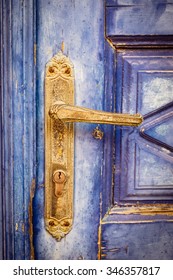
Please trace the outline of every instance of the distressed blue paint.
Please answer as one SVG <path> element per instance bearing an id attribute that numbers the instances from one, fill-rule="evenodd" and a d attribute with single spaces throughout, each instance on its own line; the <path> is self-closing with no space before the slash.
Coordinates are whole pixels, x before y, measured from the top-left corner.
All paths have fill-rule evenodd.
<path id="1" fill-rule="evenodd" d="M 160 141 L 163 143 L 165 143 L 170 146 L 173 147 L 173 139 L 170 134 L 170 131 L 173 131 L 173 119 L 171 118 L 164 121 L 158 125 L 149 129 L 146 131 L 147 135 L 151 136 L 151 137 Z"/>
<path id="2" fill-rule="evenodd" d="M 105 125 L 104 128 L 104 146 L 103 155 L 102 178 L 102 216 L 104 216 L 108 210 L 112 205 L 113 190 L 112 185 L 113 187 L 112 176 L 112 172 L 114 161 L 113 157 L 114 151 L 114 127 L 110 125 Z M 115 105 L 115 101 L 114 97 L 115 93 L 115 70 L 116 72 L 115 55 L 114 51 L 106 41 L 105 46 L 105 78 L 104 76 L 105 82 L 105 89 L 104 108 L 103 108 L 105 111 L 114 112 Z"/>
<path id="3" fill-rule="evenodd" d="M 34 223 L 34 236 L 35 254 L 37 259 L 96 259 L 98 250 L 97 246 L 99 219 L 99 210 L 101 178 L 102 150 L 103 141 L 94 140 L 91 134 L 96 125 L 82 124 L 75 125 L 75 177 L 74 200 L 74 222 L 72 231 L 59 243 L 45 231 L 44 224 L 44 117 L 44 73 L 46 64 L 59 50 L 63 41 L 65 45 L 65 53 L 67 53 L 74 64 L 75 76 L 75 89 L 76 99 L 74 103 L 95 109 L 102 109 L 103 103 L 104 73 L 103 71 L 104 61 L 104 47 L 102 38 L 104 33 L 103 24 L 104 19 L 103 10 L 103 1 L 60 1 L 39 0 L 37 3 L 37 110 L 37 164 L 38 168 L 37 179 L 37 190 L 35 198 L 34 207 L 35 218 Z"/>
<path id="4" fill-rule="evenodd" d="M 16 229 L 14 236 L 14 248 L 15 246 L 14 259 L 21 259 L 30 258 L 29 251 L 29 236 L 28 213 L 28 209 L 30 193 L 30 189 L 32 181 L 35 176 L 34 165 L 35 161 L 34 148 L 34 132 L 35 122 L 34 118 L 35 116 L 34 112 L 35 108 L 34 101 L 33 68 L 33 19 L 32 12 L 33 5 L 32 1 L 12 1 L 12 8 L 13 13 L 12 24 L 13 60 L 13 86 L 12 84 L 13 92 L 13 143 L 13 162 L 14 170 L 13 168 L 14 206 L 14 225 Z"/>
<path id="5" fill-rule="evenodd" d="M 2 134 L 3 122 L 2 118 L 3 106 L 3 102 L 2 87 L 3 89 L 2 82 L 2 73 L 0 72 L 1 77 L 0 87 L 0 135 L 1 133 L 0 138 L 0 187 L 1 185 L 0 192 L 0 205 L 2 205 L 3 205 L 3 168 L 2 170 L 3 162 L 3 139 Z M 3 231 L 4 227 L 3 222 L 3 207 L 1 206 L 0 209 L 0 249 L 0 259 L 1 261 L 4 257 L 3 238 L 4 240 Z M 1 31 L 3 26 L 2 21 L 2 4 L 0 4 L 0 29 Z M 3 67 L 2 60 L 3 60 L 3 56 L 0 51 L 0 68 L 2 72 Z M 1 34 L 0 39 L 0 50 L 2 46 L 2 38 L 3 36 Z"/>
<path id="6" fill-rule="evenodd" d="M 143 73 L 139 73 L 138 76 L 139 83 L 138 86 L 142 96 L 139 101 L 140 102 L 139 107 L 139 109 L 143 115 L 149 114 L 153 111 L 157 110 L 161 107 L 165 106 L 173 101 L 172 93 L 173 89 L 173 72 L 172 74 L 173 66 L 172 68 L 173 62 L 173 54 L 172 52 L 167 50 L 166 53 L 158 52 L 158 55 L 160 55 L 163 57 L 152 59 L 150 59 L 150 69 L 155 70 L 152 74 L 146 71 L 143 71 Z M 151 103 L 150 101 L 151 95 L 151 91 L 154 98 L 153 99 Z M 165 56 L 169 56 L 168 58 Z M 146 69 L 145 65 L 144 68 Z M 142 65 L 142 60 L 141 63 Z M 162 72 L 165 71 L 164 73 Z"/>
<path id="7" fill-rule="evenodd" d="M 34 101 L 33 58 L 33 1 L 20 1 L 14 0 L 12 1 L 1 1 L 1 9 L 4 19 L 2 32 L 3 47 L 4 45 L 2 60 L 4 69 L 3 99 L 3 115 L 4 145 L 3 149 L 4 155 L 4 163 L 3 161 L 4 175 L 3 205 L 4 219 L 4 235 L 3 237 L 4 249 L 3 259 L 30 259 L 29 223 L 28 212 L 30 192 L 30 188 L 32 180 L 35 175 L 34 143 L 35 115 L 34 113 L 35 109 Z"/>
<path id="8" fill-rule="evenodd" d="M 2 126 L 2 148 L 1 152 L 2 158 L 2 178 L 1 176 L 2 183 L 1 187 L 2 195 L 1 199 L 2 203 L 1 206 L 2 220 L 3 218 L 2 226 L 2 230 L 1 241 L 2 239 L 1 255 L 2 259 L 14 259 L 13 227 L 13 198 L 12 194 L 13 186 L 13 180 L 12 176 L 13 172 L 12 164 L 9 165 L 9 162 L 13 163 L 12 150 L 12 141 L 11 134 L 12 120 L 11 116 L 12 110 L 12 96 L 11 92 L 12 86 L 12 82 L 11 59 L 12 55 L 11 46 L 11 34 L 9 29 L 11 25 L 11 2 L 1 1 L 0 7 L 3 20 L 3 24 L 1 26 L 1 64 L 2 68 L 1 77 L 1 98 L 2 102 L 1 106 L 2 112 L 1 118 Z"/>
<path id="9" fill-rule="evenodd" d="M 14 244 L 15 250 L 14 255 L 15 259 L 21 259 L 30 258 L 29 251 L 29 244 L 28 246 L 29 238 L 28 209 L 31 183 L 35 176 L 34 165 L 35 161 L 34 146 L 34 129 L 35 125 L 34 116 L 35 118 L 34 109 L 35 111 L 34 102 L 33 69 L 33 20 L 32 11 L 33 5 L 32 1 L 12 1 L 12 8 L 13 14 L 12 21 L 13 63 L 13 82 L 12 86 L 13 102 L 13 161 L 14 170 L 13 168 L 14 206 L 14 223 L 16 229 L 14 235 Z"/>
<path id="10" fill-rule="evenodd" d="M 114 158 L 114 149 L 112 136 L 114 132 L 112 127 L 101 126 L 105 133 L 104 141 L 97 141 L 92 138 L 91 133 L 95 125 L 83 124 L 76 124 L 75 157 L 74 225 L 72 231 L 59 243 L 47 233 L 44 226 L 44 72 L 47 61 L 60 49 L 62 40 L 65 44 L 65 51 L 73 62 L 75 70 L 76 104 L 96 109 L 102 109 L 114 111 L 114 99 L 111 94 L 117 91 L 117 110 L 135 110 L 133 90 L 130 102 L 126 102 L 125 97 L 121 107 L 121 88 L 126 87 L 126 97 L 130 87 L 135 88 L 135 80 L 130 81 L 129 74 L 134 66 L 130 68 L 130 59 L 125 66 L 130 70 L 125 73 L 125 86 L 120 76 L 122 71 L 118 71 L 116 76 L 114 62 L 114 52 L 103 42 L 104 26 L 104 18 L 103 1 L 81 1 L 77 0 L 69 1 L 55 1 L 42 0 L 34 1 L 36 13 L 37 67 L 36 104 L 34 89 L 33 42 L 33 1 L 1 1 L 1 11 L 5 24 L 1 25 L 2 34 L 1 41 L 3 72 L 0 77 L 4 80 L 2 85 L 3 101 L 1 108 L 3 115 L 1 122 L 3 131 L 2 145 L 3 151 L 1 159 L 2 163 L 2 183 L 1 202 L 3 199 L 3 208 L 1 207 L 0 217 L 3 228 L 4 236 L 1 231 L 0 245 L 4 245 L 1 251 L 0 258 L 13 259 L 28 259 L 30 255 L 28 213 L 29 195 L 32 179 L 36 176 L 37 189 L 34 201 L 34 235 L 35 257 L 39 259 L 97 259 L 98 230 L 100 215 L 100 191 L 102 187 L 103 215 L 113 203 L 112 196 L 112 165 Z M 146 218 L 143 219 L 144 224 L 127 224 L 117 225 L 118 215 L 104 216 L 102 228 L 102 236 L 103 258 L 112 259 L 156 259 L 172 259 L 171 242 L 173 233 L 172 224 L 161 221 L 167 218 L 160 215 L 155 219 L 159 222 L 148 224 Z M 170 17 L 172 20 L 172 2 L 158 1 L 155 8 L 149 0 L 143 1 L 143 9 L 149 13 L 141 16 L 141 8 L 136 0 L 120 1 L 108 0 L 107 5 L 107 35 L 123 34 L 127 35 L 144 34 L 172 34 L 172 24 L 170 27 Z M 114 192 L 116 200 L 119 190 L 120 180 L 115 175 L 115 187 Z M 120 163 L 121 157 L 116 157 L 116 172 L 121 172 Z M 151 12 L 155 19 L 153 26 L 150 30 L 151 21 L 146 19 Z M 163 101 L 171 102 L 167 89 Z M 171 63 L 168 58 L 166 64 L 168 70 L 172 69 Z M 130 216 L 124 214 L 124 222 L 128 223 Z M 116 144 L 119 146 L 121 133 L 118 133 Z M 165 63 L 161 63 L 160 69 L 164 71 Z M 35 129 L 37 134 L 37 144 L 35 148 Z M 164 76 L 165 85 L 170 78 Z M 139 222 L 142 216 L 138 215 L 135 219 Z M 153 67 L 158 63 L 146 63 Z M 146 110 L 146 106 L 139 105 L 141 109 Z M 155 107 L 161 106 L 158 99 Z M 166 51 L 159 51 L 162 57 Z M 146 86 L 144 91 L 146 96 L 148 91 Z M 35 106 L 37 106 L 37 115 L 35 115 Z M 150 81 L 146 74 L 145 81 Z M 106 74 L 104 78 L 104 62 Z M 104 89 L 106 99 L 104 100 Z M 140 76 L 138 81 L 142 81 Z M 170 85 L 166 88 L 170 90 Z M 138 20 L 138 24 L 134 23 Z"/>
<path id="11" fill-rule="evenodd" d="M 26 235 L 25 240 L 25 259 L 31 259 L 30 250 L 32 238 L 29 243 L 30 236 L 30 232 L 32 224 L 32 219 L 29 225 L 29 203 L 31 203 L 30 191 L 32 187 L 35 183 L 36 173 L 36 119 L 35 84 L 35 77 L 34 54 L 34 0 L 28 1 L 28 0 L 23 3 L 24 7 L 23 14 L 23 68 L 24 97 L 24 114 L 23 119 L 24 123 L 24 127 L 23 146 L 24 146 L 23 153 L 24 175 L 24 199 L 25 211 L 24 215 L 25 227 L 24 234 Z"/>
<path id="12" fill-rule="evenodd" d="M 136 224 L 124 224 L 120 225 L 116 224 L 108 224 L 102 226 L 103 233 L 102 238 L 102 247 L 103 245 L 102 254 L 102 259 L 125 260 L 162 260 L 172 260 L 173 256 L 173 252 L 172 249 L 173 245 L 172 232 L 172 223 L 158 222 L 160 223 Z"/>
<path id="13" fill-rule="evenodd" d="M 158 48 L 162 45 L 169 46 L 169 37 L 159 36 L 155 37 L 154 35 L 173 35 L 172 25 L 173 3 L 166 1 L 106 0 L 106 36 L 112 35 L 113 42 L 118 45 L 119 51 L 116 51 L 117 59 L 116 88 L 116 110 L 119 112 L 127 112 L 134 113 L 138 111 L 145 115 L 143 127 L 144 131 L 139 134 L 139 128 L 135 129 L 127 128 L 116 128 L 116 138 L 115 146 L 116 150 L 115 159 L 115 185 L 114 189 L 115 209 L 117 209 L 117 201 L 122 204 L 126 201 L 133 203 L 139 202 L 140 200 L 154 202 L 157 200 L 164 201 L 172 200 L 172 188 L 173 182 L 172 173 L 173 163 L 172 159 L 171 134 L 172 89 L 172 52 L 168 47 L 164 50 Z M 105 215 L 102 224 L 102 242 L 101 259 L 172 259 L 172 248 L 173 226 L 172 222 L 164 222 L 173 219 L 165 215 L 149 216 L 127 214 L 121 215 L 116 213 L 113 208 L 110 215 Z M 135 48 L 135 44 L 142 46 L 147 45 L 148 50 L 144 49 Z M 148 48 L 154 44 L 157 48 L 153 50 Z M 153 36 L 139 36 L 135 37 L 135 35 L 150 35 L 153 34 Z M 134 48 L 129 51 L 128 46 Z M 125 49 L 123 49 L 123 43 L 125 43 Z M 168 116 L 164 124 L 165 116 Z M 121 35 L 121 37 L 116 37 L 116 35 Z M 135 56 L 133 60 L 131 56 Z"/>
<path id="14" fill-rule="evenodd" d="M 106 32 L 107 36 L 114 35 L 165 35 L 172 34 L 172 22 L 173 4 L 171 1 L 163 0 L 158 0 L 154 1 L 150 0 L 131 0 L 127 1 L 123 0 L 106 1 Z"/>
<path id="15" fill-rule="evenodd" d="M 13 142 L 13 149 L 14 157 L 13 162 L 14 166 L 13 177 L 14 183 L 13 187 L 14 191 L 13 199 L 14 207 L 14 222 L 16 222 L 16 229 L 18 229 L 14 231 L 14 254 L 16 259 L 24 258 L 25 251 L 24 248 L 24 243 L 22 229 L 22 224 L 24 224 L 24 210 L 23 206 L 24 204 L 23 188 L 24 174 L 24 169 L 23 162 L 20 160 L 23 159 L 23 149 L 19 148 L 23 146 L 23 140 L 24 130 L 23 117 L 24 111 L 23 104 L 23 90 L 24 86 L 23 75 L 23 59 L 22 55 L 23 50 L 23 46 L 21 25 L 16 21 L 13 24 L 12 41 L 15 42 L 13 46 L 13 55 L 15 62 L 13 65 L 13 81 L 12 85 L 13 105 L 13 125 L 14 129 Z M 23 20 L 23 15 L 21 7 L 21 4 L 18 0 L 13 2 L 14 5 L 12 9 L 14 18 L 18 18 L 20 23 L 22 24 Z"/>
<path id="16" fill-rule="evenodd" d="M 131 51 L 127 50 L 118 52 L 117 77 L 120 83 L 117 88 L 118 104 L 122 108 L 118 111 L 132 113 L 141 112 L 145 118 L 141 128 L 117 128 L 117 132 L 121 135 L 116 144 L 116 184 L 115 188 L 118 188 L 115 199 L 122 201 L 144 201 L 173 200 L 173 179 L 172 175 L 173 161 L 172 153 L 167 145 L 158 145 L 157 139 L 150 139 L 142 136 L 141 132 L 152 126 L 158 127 L 164 118 L 170 119 L 172 110 L 171 103 L 173 99 L 171 87 L 172 87 L 173 68 L 172 51 L 154 50 L 135 50 Z M 172 133 L 170 125 L 167 129 L 167 137 L 171 138 Z M 118 189 L 120 193 L 120 199 L 118 193 Z"/>

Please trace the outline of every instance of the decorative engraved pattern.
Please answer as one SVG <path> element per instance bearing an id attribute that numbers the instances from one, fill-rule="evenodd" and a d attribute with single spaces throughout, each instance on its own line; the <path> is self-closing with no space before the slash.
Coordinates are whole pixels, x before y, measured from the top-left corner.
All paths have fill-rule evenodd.
<path id="1" fill-rule="evenodd" d="M 52 103 L 56 102 L 57 99 L 61 101 L 65 102 L 65 98 L 63 93 L 65 92 L 69 92 L 69 86 L 68 82 L 61 79 L 59 79 L 55 81 L 53 88 Z"/>
<path id="2" fill-rule="evenodd" d="M 51 79 L 55 79 L 59 77 L 62 77 L 66 79 L 73 79 L 73 66 L 68 57 L 64 56 L 61 51 L 58 54 L 53 57 L 49 63 L 47 68 L 46 77 Z"/>
<path id="3" fill-rule="evenodd" d="M 58 220 L 54 218 L 51 218 L 46 220 L 46 228 L 52 235 L 54 237 L 59 241 L 71 230 L 72 226 L 72 219 L 68 219 L 66 218 L 59 220 Z"/>
<path id="4" fill-rule="evenodd" d="M 74 81 L 73 66 L 68 57 L 67 57 L 60 52 L 50 60 L 46 66 L 45 85 L 45 207 L 45 222 L 46 228 L 52 236 L 56 238 L 59 241 L 71 230 L 73 221 L 73 149 L 74 151 L 73 142 L 73 137 L 74 133 L 73 128 L 73 124 L 64 124 L 64 122 L 56 118 L 50 118 L 49 113 L 50 106 L 58 102 L 63 102 L 67 104 L 73 105 L 74 95 Z M 53 181 L 53 175 L 56 170 L 63 170 L 67 177 L 61 196 L 55 195 L 55 181 Z"/>
<path id="5" fill-rule="evenodd" d="M 64 146 L 64 138 L 65 126 L 63 122 L 59 120 L 53 120 L 53 131 L 52 135 L 53 149 L 53 157 L 54 161 L 62 162 L 63 158 Z"/>

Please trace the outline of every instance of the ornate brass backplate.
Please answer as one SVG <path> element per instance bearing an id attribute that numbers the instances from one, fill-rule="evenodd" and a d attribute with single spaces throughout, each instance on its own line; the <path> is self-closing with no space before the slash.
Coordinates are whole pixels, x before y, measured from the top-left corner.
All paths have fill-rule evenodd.
<path id="1" fill-rule="evenodd" d="M 49 113 L 50 107 L 58 102 L 62 102 L 70 105 L 74 105 L 74 75 L 73 66 L 70 60 L 61 52 L 60 52 L 52 58 L 46 65 L 45 86 L 45 222 L 47 231 L 59 241 L 71 230 L 73 221 L 73 164 L 74 142 L 74 129 L 72 123 L 65 123 L 58 119 L 50 118 Z"/>
<path id="2" fill-rule="evenodd" d="M 141 124 L 142 120 L 142 116 L 139 114 L 129 114 L 113 113 L 94 110 L 77 106 L 74 106 L 74 75 L 73 66 L 68 57 L 67 57 L 60 52 L 50 60 L 46 66 L 45 85 L 45 190 L 45 201 L 46 205 L 45 216 L 47 230 L 58 240 L 65 236 L 72 228 L 73 216 L 73 169 L 74 165 L 73 161 L 74 151 L 74 133 L 73 122 L 81 122 L 98 123 L 131 126 L 137 126 Z M 101 140 L 104 134 L 98 129 L 94 132 L 94 137 Z"/>

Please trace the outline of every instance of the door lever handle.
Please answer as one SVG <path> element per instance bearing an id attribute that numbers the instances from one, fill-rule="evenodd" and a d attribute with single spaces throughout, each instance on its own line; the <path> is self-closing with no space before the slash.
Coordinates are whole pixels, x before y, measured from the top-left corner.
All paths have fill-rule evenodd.
<path id="1" fill-rule="evenodd" d="M 73 223 L 73 206 L 74 172 L 74 122 L 82 122 L 108 124 L 128 126 L 137 126 L 141 124 L 142 120 L 142 116 L 139 114 L 127 114 L 113 113 L 93 110 L 77 106 L 74 106 L 74 69 L 73 65 L 68 57 L 59 52 L 46 64 L 45 79 L 45 226 L 49 233 L 59 241 L 71 231 Z"/>
<path id="2" fill-rule="evenodd" d="M 96 110 L 89 109 L 84 107 L 69 105 L 61 101 L 60 101 L 50 106 L 49 113 L 50 117 L 54 119 L 58 119 L 64 122 L 73 122 L 71 123 L 78 122 L 96 123 L 105 124 L 119 125 L 126 126 L 138 126 L 142 123 L 143 119 L 141 115 L 142 114 L 131 114 L 113 113 Z"/>

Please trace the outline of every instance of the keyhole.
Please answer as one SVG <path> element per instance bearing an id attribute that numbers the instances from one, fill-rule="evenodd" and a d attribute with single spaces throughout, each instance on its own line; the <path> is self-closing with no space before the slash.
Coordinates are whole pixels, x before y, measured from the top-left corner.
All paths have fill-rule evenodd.
<path id="1" fill-rule="evenodd" d="M 55 196 L 59 197 L 59 196 L 63 195 L 64 188 L 66 181 L 66 176 L 65 172 L 60 170 L 56 170 L 53 175 L 53 181 L 55 184 Z"/>
<path id="2" fill-rule="evenodd" d="M 60 183 L 60 184 L 65 182 L 66 180 L 66 176 L 65 172 L 60 170 L 56 170 L 53 174 L 53 181 L 56 183 Z"/>

